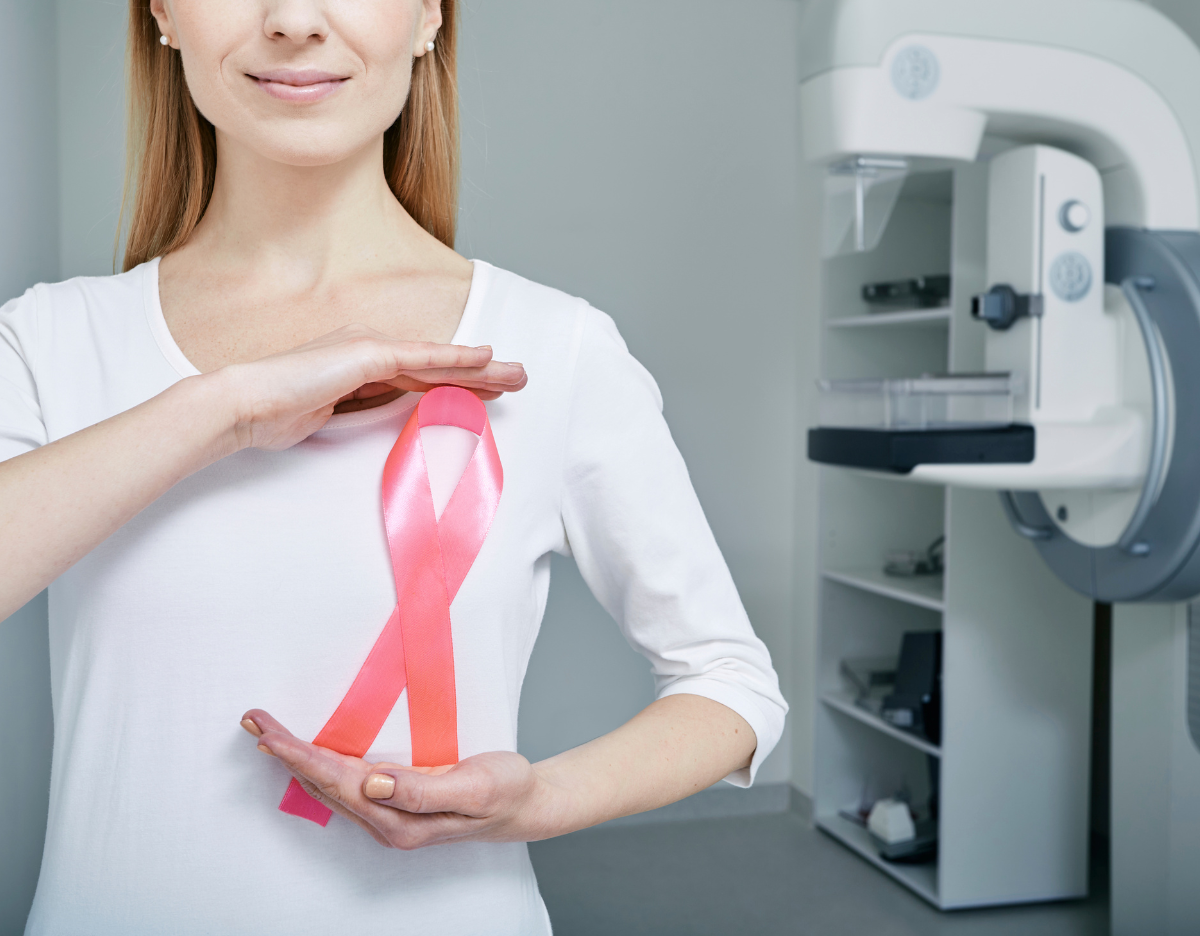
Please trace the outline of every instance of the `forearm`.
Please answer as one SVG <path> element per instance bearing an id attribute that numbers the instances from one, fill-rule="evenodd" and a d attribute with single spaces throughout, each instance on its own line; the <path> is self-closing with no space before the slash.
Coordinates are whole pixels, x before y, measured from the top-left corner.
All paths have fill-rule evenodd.
<path id="1" fill-rule="evenodd" d="M 233 412 L 224 379 L 212 375 L 186 379 L 139 406 L 38 449 L 0 463 L 0 569 L 0 620 L 13 612 L 177 482 L 235 449 Z"/>
<path id="2" fill-rule="evenodd" d="M 745 719 L 726 706 L 701 696 L 680 694 L 657 700 L 620 728 L 593 741 L 533 765 L 540 780 L 539 824 L 545 827 L 541 838 L 563 834 L 611 819 L 667 805 L 706 788 L 736 770 L 748 766 L 758 743 L 754 732 Z"/>

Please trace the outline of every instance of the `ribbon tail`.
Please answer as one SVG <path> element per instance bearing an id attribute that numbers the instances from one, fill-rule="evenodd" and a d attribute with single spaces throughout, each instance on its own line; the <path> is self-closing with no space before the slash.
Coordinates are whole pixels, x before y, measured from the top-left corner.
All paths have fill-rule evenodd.
<path id="1" fill-rule="evenodd" d="M 278 808 L 282 812 L 312 821 L 322 827 L 326 826 L 332 815 L 332 811 L 323 804 L 308 795 L 296 779 L 292 778 Z"/>

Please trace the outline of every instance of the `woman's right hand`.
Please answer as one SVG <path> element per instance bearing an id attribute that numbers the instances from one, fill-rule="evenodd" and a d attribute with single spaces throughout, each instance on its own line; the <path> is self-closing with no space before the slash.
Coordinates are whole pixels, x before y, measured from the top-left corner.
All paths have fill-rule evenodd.
<path id="1" fill-rule="evenodd" d="M 521 365 L 492 362 L 491 349 L 398 341 L 361 326 L 348 326 L 290 351 L 181 380 L 137 406 L 0 464 L 0 620 L 4 619 L 177 482 L 217 460 L 249 446 L 277 450 L 296 444 L 324 425 L 341 399 L 371 396 L 388 387 L 418 391 L 445 384 L 467 387 L 486 399 L 524 387 L 527 378 Z"/>
<path id="2" fill-rule="evenodd" d="M 470 389 L 486 400 L 523 388 L 528 380 L 522 365 L 492 361 L 492 348 L 395 340 L 363 325 L 349 325 L 291 350 L 250 363 L 230 365 L 200 379 L 219 380 L 232 407 L 232 420 L 222 455 L 247 447 L 280 450 L 294 445 L 322 427 L 340 401 L 377 395 L 392 388 L 421 392 L 438 385 L 453 385 Z"/>

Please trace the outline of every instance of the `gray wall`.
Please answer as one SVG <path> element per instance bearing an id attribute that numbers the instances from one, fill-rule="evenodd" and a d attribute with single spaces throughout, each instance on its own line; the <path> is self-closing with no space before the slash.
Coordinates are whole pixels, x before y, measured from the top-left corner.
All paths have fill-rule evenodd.
<path id="1" fill-rule="evenodd" d="M 55 32 L 54 5 L 26 0 L 0 0 L 0 87 L 7 89 L 0 99 L 0 304 L 37 281 L 56 278 L 58 268 Z M 44 836 L 52 730 L 48 683 L 48 648 L 45 621 L 45 601 L 43 595 L 0 625 L 0 935 L 21 933 L 36 881 Z"/>
<path id="2" fill-rule="evenodd" d="M 0 81 L 7 90 L 0 98 L 0 297 L 1 304 L 40 279 L 53 279 L 58 273 L 57 185 L 55 27 L 54 4 L 30 3 L 25 0 L 0 0 L 0 13 L 5 27 L 0 31 Z"/>
<path id="3" fill-rule="evenodd" d="M 729 3 L 712 0 L 629 0 L 568 4 L 546 0 L 471 0 L 467 5 L 459 72 L 463 98 L 464 178 L 460 250 L 585 298 L 614 317 L 631 349 L 654 374 L 663 390 L 666 415 L 753 620 L 788 683 L 792 625 L 793 478 L 795 463 L 795 310 L 800 289 L 794 263 L 797 247 L 795 34 L 798 5 L 792 0 L 742 0 L 737 20 L 754 28 L 730 31 Z M 613 728 L 652 697 L 648 668 L 620 639 L 568 562 L 557 562 L 551 603 L 521 699 L 521 748 L 530 756 L 543 756 Z M 764 781 L 786 781 L 790 772 L 787 738 L 760 775 Z"/>
<path id="4" fill-rule="evenodd" d="M 123 186 L 125 139 L 124 91 L 124 60 L 127 11 L 127 0 L 55 0 L 58 28 L 58 103 L 60 212 L 59 275 L 63 279 L 79 275 L 108 275 L 114 271 L 115 238 Z"/>

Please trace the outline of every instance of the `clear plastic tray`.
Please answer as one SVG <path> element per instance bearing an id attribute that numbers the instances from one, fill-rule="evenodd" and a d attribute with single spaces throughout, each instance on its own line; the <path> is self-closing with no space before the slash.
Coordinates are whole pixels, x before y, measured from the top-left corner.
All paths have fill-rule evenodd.
<path id="1" fill-rule="evenodd" d="M 857 379 L 819 380 L 819 426 L 832 427 L 914 430 L 967 428 L 1009 425 L 1013 422 L 1014 399 L 1023 392 L 1023 384 L 1009 373 L 936 376 L 902 379 Z"/>

